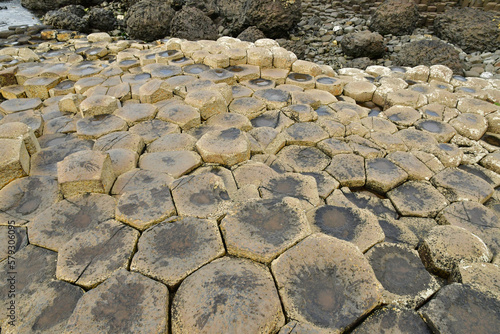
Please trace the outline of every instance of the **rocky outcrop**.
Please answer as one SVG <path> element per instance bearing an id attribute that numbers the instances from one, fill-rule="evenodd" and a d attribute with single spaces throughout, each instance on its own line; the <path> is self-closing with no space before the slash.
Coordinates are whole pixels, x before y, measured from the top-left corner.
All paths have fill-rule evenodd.
<path id="1" fill-rule="evenodd" d="M 214 40 L 218 37 L 217 29 L 211 19 L 207 16 L 198 8 L 188 6 L 176 13 L 173 18 L 171 24 L 171 34 L 176 37 L 191 40 L 207 39 Z"/>
<path id="2" fill-rule="evenodd" d="M 92 8 L 89 12 L 88 17 L 89 27 L 92 29 L 96 29 L 100 31 L 112 31 L 118 24 L 117 20 L 113 14 L 113 12 L 107 9 L 101 8 Z"/>
<path id="3" fill-rule="evenodd" d="M 21 5 L 26 8 L 34 11 L 41 12 L 45 12 L 63 7 L 69 5 L 81 5 L 85 1 L 79 0 L 53 0 L 49 1 L 39 0 L 21 0 Z"/>
<path id="4" fill-rule="evenodd" d="M 417 7 L 414 1 L 410 0 L 387 0 L 377 8 L 371 19 L 370 30 L 378 32 L 383 35 L 389 34 L 398 35 L 402 35 L 411 34 L 416 27 L 419 20 L 419 15 Z"/>
<path id="5" fill-rule="evenodd" d="M 432 40 L 422 40 L 405 44 L 395 59 L 395 64 L 402 66 L 410 66 L 412 67 L 420 65 L 430 66 L 439 64 L 447 66 L 457 74 L 462 75 L 464 66 L 459 57 L 459 53 L 453 46 L 440 40 L 434 39 Z"/>
<path id="6" fill-rule="evenodd" d="M 265 34 L 260 30 L 254 26 L 251 26 L 246 29 L 241 33 L 237 36 L 237 38 L 243 41 L 245 41 L 254 42 L 259 39 L 266 38 Z"/>
<path id="7" fill-rule="evenodd" d="M 459 46 L 467 52 L 482 51 L 487 51 L 494 52 L 500 48 L 500 38 L 499 27 L 500 17 L 494 13 L 471 8 L 462 8 L 460 9 L 451 9 L 440 15 L 434 20 L 434 31 L 437 36 Z"/>
<path id="8" fill-rule="evenodd" d="M 365 31 L 354 33 L 350 33 L 344 36 L 341 43 L 342 50 L 346 55 L 354 57 L 362 57 L 377 58 L 383 55 L 385 51 L 385 46 L 383 36 L 375 32 Z"/>
<path id="9" fill-rule="evenodd" d="M 77 5 L 71 5 L 62 8 L 58 10 L 50 11 L 44 16 L 43 21 L 45 24 L 50 25 L 56 28 L 63 29 L 85 32 L 88 30 L 88 17 L 85 17 L 85 10 L 83 6 Z"/>
<path id="10" fill-rule="evenodd" d="M 246 15 L 249 25 L 254 25 L 263 32 L 268 38 L 278 38 L 284 36 L 286 36 L 289 30 L 300 21 L 302 11 L 300 0 L 255 0 L 253 1 L 249 1 L 246 13 Z"/>
<path id="11" fill-rule="evenodd" d="M 130 8 L 126 17 L 127 31 L 131 38 L 140 39 L 147 41 L 151 41 L 162 38 L 170 33 L 170 24 L 175 12 L 174 11 L 169 4 L 156 0 L 143 0 L 130 7 Z"/>

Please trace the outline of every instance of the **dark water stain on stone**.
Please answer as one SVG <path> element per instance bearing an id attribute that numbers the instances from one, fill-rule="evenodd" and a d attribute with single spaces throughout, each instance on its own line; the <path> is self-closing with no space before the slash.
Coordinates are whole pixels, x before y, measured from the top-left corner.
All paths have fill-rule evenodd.
<path id="1" fill-rule="evenodd" d="M 138 60 L 132 59 L 126 59 L 128 60 L 124 60 L 120 62 L 119 63 L 120 66 L 124 66 L 131 65 L 138 62 L 136 61 Z"/>
<path id="2" fill-rule="evenodd" d="M 294 81 L 300 82 L 304 82 L 312 80 L 313 78 L 311 75 L 307 74 L 297 73 L 293 72 L 288 75 L 288 78 Z"/>
<path id="3" fill-rule="evenodd" d="M 169 57 L 179 53 L 179 51 L 177 50 L 168 50 L 164 51 L 157 54 L 161 57 Z"/>
<path id="4" fill-rule="evenodd" d="M 183 68 L 184 72 L 186 73 L 193 74 L 197 74 L 201 73 L 210 69 L 210 67 L 206 65 L 202 64 L 191 64 L 193 65 L 188 65 Z"/>
<path id="5" fill-rule="evenodd" d="M 139 306 L 143 302 L 145 294 L 145 287 L 140 283 L 130 282 L 125 284 L 115 283 L 108 287 L 107 291 L 101 294 L 100 298 L 96 302 L 95 307 L 92 308 L 91 312 L 94 321 L 98 321 L 107 325 L 109 332 L 120 333 L 129 333 L 132 326 L 143 319 L 143 313 L 144 309 Z"/>
<path id="6" fill-rule="evenodd" d="M 127 216 L 134 216 L 140 211 L 147 210 L 151 207 L 150 206 L 147 202 L 140 200 L 136 197 L 135 200 L 131 197 L 128 199 L 130 203 L 123 204 L 118 207 L 121 213 Z"/>
<path id="7" fill-rule="evenodd" d="M 273 83 L 273 81 L 265 79 L 259 78 L 255 79 L 253 79 L 249 81 L 250 84 L 262 87 L 269 86 L 271 86 Z"/>
<path id="8" fill-rule="evenodd" d="M 167 165 L 168 166 L 172 166 L 176 164 L 176 160 L 173 158 L 169 156 L 165 156 L 161 158 L 161 161 Z"/>
<path id="9" fill-rule="evenodd" d="M 322 78 L 317 78 L 316 81 L 317 82 L 321 84 L 334 84 L 337 80 L 333 78 L 329 77 L 320 77 Z"/>
<path id="10" fill-rule="evenodd" d="M 399 114 L 393 114 L 389 116 L 388 119 L 395 122 L 402 121 L 403 119 L 401 118 Z"/>
<path id="11" fill-rule="evenodd" d="M 345 207 L 340 207 L 327 205 L 320 208 L 315 212 L 314 219 L 315 225 L 324 233 L 338 238 L 343 240 L 350 241 L 355 237 L 355 229 L 360 222 L 359 218 L 353 213 L 352 209 Z"/>
<path id="12" fill-rule="evenodd" d="M 389 175 L 393 173 L 397 173 L 398 171 L 398 167 L 390 161 L 384 158 L 379 158 L 367 162 L 367 168 L 373 170 L 376 174 L 380 174 Z"/>
<path id="13" fill-rule="evenodd" d="M 61 82 L 54 88 L 63 90 L 72 88 L 74 86 L 75 82 L 70 80 L 66 80 Z"/>
<path id="14" fill-rule="evenodd" d="M 289 99 L 289 93 L 285 91 L 278 89 L 266 89 L 261 91 L 262 97 L 267 100 L 275 102 L 287 102 Z"/>
<path id="15" fill-rule="evenodd" d="M 434 133 L 439 133 L 443 131 L 443 127 L 442 124 L 436 121 L 432 120 L 425 120 L 419 123 L 419 127 L 420 127 L 425 130 Z"/>
<path id="16" fill-rule="evenodd" d="M 439 117 L 439 114 L 431 110 L 427 109 L 426 108 L 425 113 L 428 115 L 434 117 Z"/>
<path id="17" fill-rule="evenodd" d="M 377 109 L 371 109 L 369 113 L 368 114 L 369 117 L 374 117 L 379 115 L 381 111 Z"/>
<path id="18" fill-rule="evenodd" d="M 226 70 L 227 70 L 234 73 L 239 73 L 245 70 L 244 68 L 240 66 L 235 65 L 233 66 L 227 67 Z"/>
<path id="19" fill-rule="evenodd" d="M 268 114 L 266 116 L 266 114 L 257 117 L 251 120 L 251 123 L 253 127 L 269 127 L 274 128 L 277 126 L 278 122 L 278 118 Z"/>
<path id="20" fill-rule="evenodd" d="M 197 232 L 190 224 L 183 224 L 181 220 L 168 228 L 164 228 L 153 237 L 154 246 L 154 250 L 162 257 L 166 259 L 177 258 L 183 259 L 188 258 L 197 252 L 201 245 Z"/>
<path id="21" fill-rule="evenodd" d="M 499 136 L 491 134 L 486 134 L 480 139 L 491 145 L 495 146 L 500 147 L 500 140 Z"/>
<path id="22" fill-rule="evenodd" d="M 406 73 L 406 69 L 405 69 L 401 67 L 390 67 L 391 71 L 396 72 L 402 73 Z"/>
<path id="23" fill-rule="evenodd" d="M 320 269 L 316 267 L 308 267 L 300 271 L 294 281 L 291 293 L 293 301 L 300 313 L 310 322 L 321 327 L 334 328 L 347 325 L 354 320 L 345 318 L 341 319 L 337 316 L 349 301 L 346 295 L 346 290 L 339 278 L 339 274 L 336 267 L 324 268 Z"/>
<path id="24" fill-rule="evenodd" d="M 219 139 L 220 138 L 224 140 L 234 140 L 238 138 L 240 136 L 241 132 L 239 129 L 235 128 L 231 128 L 223 130 L 222 130 L 219 135 Z"/>
<path id="25" fill-rule="evenodd" d="M 299 191 L 300 181 L 297 180 L 291 177 L 286 177 L 284 178 L 274 179 L 270 181 L 269 188 L 268 188 L 271 192 L 279 194 L 285 196 L 289 195 L 293 197 L 296 197 Z"/>
<path id="26" fill-rule="evenodd" d="M 182 58 L 171 60 L 172 63 L 182 63 L 190 60 L 189 58 L 183 57 Z"/>
<path id="27" fill-rule="evenodd" d="M 52 328 L 68 320 L 72 313 L 77 303 L 83 294 L 82 290 L 76 288 L 72 285 L 65 283 L 56 281 L 49 284 L 49 289 L 55 289 L 56 297 L 50 304 L 45 306 L 40 312 L 39 316 L 35 319 L 34 323 L 31 327 L 33 331 L 48 331 Z"/>
<path id="28" fill-rule="evenodd" d="M 212 205 L 216 203 L 216 199 L 214 193 L 211 191 L 205 189 L 201 189 L 200 191 L 191 195 L 190 196 L 189 201 L 194 204 L 197 205 L 204 206 L 208 206 Z"/>
<path id="29" fill-rule="evenodd" d="M 196 320 L 196 327 L 201 330 L 203 329 L 211 317 L 215 315 L 221 314 L 228 300 L 228 296 L 223 292 L 219 292 L 212 298 L 211 303 L 210 309 L 203 313 L 198 316 Z M 222 310 L 219 312 L 219 308 Z"/>
<path id="30" fill-rule="evenodd" d="M 468 80 L 465 77 L 457 75 L 454 75 L 452 78 L 458 81 L 465 82 Z"/>

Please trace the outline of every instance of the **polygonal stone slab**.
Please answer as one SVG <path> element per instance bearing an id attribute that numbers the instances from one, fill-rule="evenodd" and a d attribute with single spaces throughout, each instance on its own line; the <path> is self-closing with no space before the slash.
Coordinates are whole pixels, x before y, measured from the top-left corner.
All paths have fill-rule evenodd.
<path id="1" fill-rule="evenodd" d="M 418 311 L 421 315 L 435 333 L 452 334 L 483 333 L 493 333 L 497 332 L 500 325 L 500 301 L 492 296 L 487 295 L 474 289 L 469 286 L 455 283 L 442 288 L 430 302 Z"/>
<path id="2" fill-rule="evenodd" d="M 136 273 L 132 273 L 121 269 L 99 286 L 87 292 L 79 301 L 66 327 L 66 333 L 76 334 L 93 333 L 107 333 L 144 332 L 158 334 L 167 332 L 169 295 L 168 288 L 162 284 Z"/>
<path id="3" fill-rule="evenodd" d="M 335 178 L 342 186 L 351 187 L 360 187 L 364 185 L 366 181 L 365 162 L 363 157 L 358 155 L 352 154 L 338 154 L 333 156 L 330 164 L 325 170 Z"/>
<path id="4" fill-rule="evenodd" d="M 413 180 L 429 180 L 434 174 L 423 162 L 416 157 L 410 152 L 393 152 L 387 155 L 386 158 L 404 170 L 408 175 L 408 179 Z"/>
<path id="5" fill-rule="evenodd" d="M 194 333 L 199 332 L 214 333 L 231 332 L 235 333 L 252 332 L 275 332 L 283 325 L 285 321 L 278 294 L 272 277 L 268 269 L 264 266 L 245 259 L 224 257 L 216 260 L 200 269 L 184 280 L 177 291 L 173 301 L 172 310 L 172 333 Z"/>
<path id="6" fill-rule="evenodd" d="M 115 115 L 121 118 L 126 121 L 129 126 L 132 126 L 140 122 L 153 119 L 156 115 L 158 111 L 158 108 L 150 104 L 146 103 L 129 103 L 120 108 L 114 112 L 114 116 Z"/>
<path id="7" fill-rule="evenodd" d="M 384 111 L 384 115 L 391 121 L 397 125 L 407 127 L 413 125 L 416 121 L 420 119 L 421 117 L 420 113 L 416 110 L 410 107 L 404 106 L 394 106 Z"/>
<path id="8" fill-rule="evenodd" d="M 18 251 L 14 256 L 15 260 L 15 287 L 16 299 L 24 295 L 30 296 L 49 281 L 55 279 L 56 262 L 58 254 L 49 250 L 31 245 L 27 246 Z M 12 275 L 12 261 L 5 261 L 0 262 L 0 274 L 6 278 L 0 281 L 0 292 L 3 297 L 0 301 L 2 308 L 7 311 L 0 313 L 0 323 L 9 318 L 7 310 L 10 305 L 9 290 L 11 290 L 11 284 L 8 279 L 10 271 Z"/>
<path id="9" fill-rule="evenodd" d="M 321 128 L 318 124 L 309 122 L 305 123 L 296 123 L 292 125 L 286 129 L 286 139 L 288 145 L 302 145 L 313 146 L 317 143 L 329 137 L 327 132 Z"/>
<path id="10" fill-rule="evenodd" d="M 113 171 L 109 154 L 97 151 L 86 150 L 74 153 L 68 156 L 62 161 L 57 164 L 58 174 L 58 181 L 61 191 L 65 197 L 70 197 L 80 195 L 86 193 L 109 193 L 112 185 L 115 180 L 115 175 Z"/>
<path id="11" fill-rule="evenodd" d="M 331 194 L 333 190 L 339 188 L 340 184 L 337 180 L 334 179 L 331 175 L 324 171 L 319 172 L 307 172 L 302 174 L 311 176 L 315 178 L 317 184 L 318 192 L 319 196 L 323 199 L 327 197 Z"/>
<path id="12" fill-rule="evenodd" d="M 83 118 L 77 121 L 76 126 L 76 130 L 79 137 L 85 139 L 96 139 L 110 133 L 118 131 L 126 131 L 128 127 L 126 122 L 122 119 L 116 116 L 112 115 L 100 115 L 93 117 L 87 118 Z"/>
<path id="13" fill-rule="evenodd" d="M 458 226 L 466 229 L 480 237 L 493 252 L 496 255 L 500 254 L 500 219 L 494 211 L 476 202 L 468 201 L 461 201 L 452 204 L 440 212 L 437 219 L 440 224 Z"/>
<path id="14" fill-rule="evenodd" d="M 142 153 L 144 146 L 144 142 L 142 138 L 138 135 L 125 131 L 118 131 L 105 135 L 101 137 L 94 143 L 93 150 L 104 151 L 108 151 L 114 149 L 125 149 L 137 152 L 138 154 Z"/>
<path id="15" fill-rule="evenodd" d="M 455 129 L 447 123 L 441 121 L 429 119 L 420 120 L 415 123 L 416 128 L 430 133 L 435 137 L 438 142 L 446 143 L 450 141 L 456 133 Z"/>
<path id="16" fill-rule="evenodd" d="M 79 151 L 92 149 L 93 142 L 89 140 L 71 139 L 43 149 L 32 156 L 30 172 L 31 175 L 44 175 L 57 177 L 57 163 L 63 160 L 66 156 Z"/>
<path id="17" fill-rule="evenodd" d="M 475 201 L 483 203 L 493 195 L 493 190 L 492 186 L 482 179 L 474 175 L 457 168 L 447 168 L 434 176 L 431 180 L 435 187 L 441 191 L 450 202 L 468 200 Z"/>
<path id="18" fill-rule="evenodd" d="M 260 99 L 255 98 L 251 97 L 240 97 L 242 98 L 237 98 L 233 100 L 229 106 L 229 111 L 233 113 L 237 113 L 245 116 L 250 120 L 255 118 L 260 115 L 266 111 L 266 104 Z"/>
<path id="19" fill-rule="evenodd" d="M 28 175 L 30 170 L 30 157 L 23 140 L 21 139 L 0 139 L 0 189 L 2 188 L 15 179 Z"/>
<path id="20" fill-rule="evenodd" d="M 377 278 L 385 289 L 384 294 L 385 302 L 389 304 L 395 303 L 410 308 L 417 308 L 438 290 L 440 286 L 435 278 L 429 274 L 419 257 L 417 251 L 401 245 L 382 243 L 371 248 L 366 254 L 368 260 L 374 271 Z"/>
<path id="21" fill-rule="evenodd" d="M 39 111 L 27 110 L 28 111 L 23 111 L 12 114 L 7 115 L 0 120 L 0 125 L 9 123 L 20 122 L 25 124 L 31 128 L 34 132 L 37 137 L 41 136 L 43 131 L 44 125 L 44 119 Z"/>
<path id="22" fill-rule="evenodd" d="M 56 251 L 77 234 L 86 231 L 90 228 L 94 228 L 104 221 L 114 218 L 116 201 L 113 197 L 102 194 L 90 194 L 71 199 L 71 201 L 65 200 L 56 203 L 35 217 L 28 225 L 30 243 Z"/>
<path id="23" fill-rule="evenodd" d="M 116 209 L 116 218 L 137 229 L 142 231 L 159 222 L 175 214 L 175 207 L 168 186 L 164 185 L 146 189 L 140 189 L 123 193 L 118 202 Z"/>
<path id="24" fill-rule="evenodd" d="M 179 216 L 192 216 L 200 218 L 217 218 L 224 214 L 230 202 L 230 199 L 226 189 L 222 178 L 211 173 L 205 173 L 200 175 L 183 177 L 173 182 L 171 186 L 172 194 L 177 211 Z"/>
<path id="25" fill-rule="evenodd" d="M 387 195 L 401 215 L 406 216 L 429 217 L 435 217 L 439 211 L 446 207 L 448 203 L 445 197 L 428 182 L 409 181 L 388 192 Z"/>
<path id="26" fill-rule="evenodd" d="M 147 148 L 148 153 L 160 152 L 171 151 L 190 151 L 195 149 L 195 145 L 197 140 L 192 136 L 186 133 L 171 133 L 163 136 L 151 143 Z"/>
<path id="27" fill-rule="evenodd" d="M 0 104 L 0 111 L 6 114 L 10 114 L 28 110 L 33 109 L 37 109 L 42 106 L 42 102 L 40 98 L 21 98 L 19 99 L 12 99 L 4 101 Z"/>
<path id="28" fill-rule="evenodd" d="M 126 192 L 130 191 L 134 191 L 138 189 L 146 190 L 152 188 L 159 187 L 170 184 L 174 179 L 170 176 L 164 173 L 145 170 L 139 169 L 134 169 L 119 176 L 115 182 L 111 191 L 111 195 L 120 195 Z"/>
<path id="29" fill-rule="evenodd" d="M 455 268 L 450 277 L 453 281 L 468 285 L 474 288 L 494 295 L 498 298 L 500 297 L 500 283 L 498 279 L 500 276 L 500 268 L 498 265 L 491 263 L 462 263 Z"/>
<path id="30" fill-rule="evenodd" d="M 241 188 L 247 185 L 253 185 L 260 186 L 264 182 L 273 177 L 277 176 L 277 174 L 274 170 L 264 163 L 252 161 L 247 162 L 242 164 L 233 169 L 232 172 L 236 183 L 239 188 Z"/>
<path id="31" fill-rule="evenodd" d="M 179 126 L 175 124 L 167 122 L 157 119 L 153 119 L 153 120 L 141 122 L 131 127 L 129 131 L 142 137 L 145 143 L 148 144 L 159 138 L 164 135 L 171 133 L 176 133 L 180 132 Z"/>
<path id="32" fill-rule="evenodd" d="M 304 175 L 297 173 L 283 173 L 268 180 L 259 187 L 259 191 L 263 199 L 280 199 L 286 197 L 294 197 L 300 200 L 304 209 L 309 209 L 318 205 L 321 201 L 318 194 L 316 181 L 312 176 Z"/>
<path id="33" fill-rule="evenodd" d="M 271 267 L 278 286 L 283 304 L 288 316 L 301 322 L 312 324 L 332 332 L 340 332 L 349 327 L 380 304 L 382 298 L 381 293 L 383 289 L 374 274 L 366 259 L 356 246 L 341 240 L 321 234 L 315 234 L 305 239 L 273 261 Z"/>
<path id="34" fill-rule="evenodd" d="M 0 126 L 0 138 L 22 138 L 25 144 L 27 150 L 30 156 L 41 150 L 39 143 L 32 129 L 27 125 L 23 123 L 19 122 L 11 122 Z"/>
<path id="35" fill-rule="evenodd" d="M 283 148 L 277 155 L 278 159 L 273 164 L 287 172 L 297 172 L 301 173 L 306 172 L 319 172 L 325 169 L 330 162 L 330 158 L 320 150 L 314 147 L 291 145 Z"/>
<path id="36" fill-rule="evenodd" d="M 190 172 L 202 164 L 201 158 L 197 153 L 190 151 L 172 151 L 168 152 L 163 152 L 147 153 L 142 155 L 139 162 L 140 168 L 147 170 L 166 173 L 174 178 L 178 178 L 181 176 Z"/>
<path id="37" fill-rule="evenodd" d="M 32 176 L 19 179 L 10 183 L 0 191 L 0 222 L 5 223 L 9 220 L 14 220 L 17 226 L 33 219 L 33 217 L 40 213 L 61 199 L 57 181 L 53 177 L 37 176 Z"/>
<path id="38" fill-rule="evenodd" d="M 369 159 L 365 160 L 366 168 L 365 166 L 366 174 L 366 187 L 380 193 L 385 193 L 402 183 L 408 178 L 408 174 L 404 170 L 393 163 L 389 160 L 384 158 L 378 158 L 374 159 Z"/>
<path id="39" fill-rule="evenodd" d="M 184 103 L 176 102 L 172 102 L 159 109 L 157 116 L 158 119 L 166 121 L 171 123 L 176 124 L 183 130 L 187 130 L 200 124 L 201 122 L 200 114 L 198 109 Z"/>
<path id="40" fill-rule="evenodd" d="M 390 333 L 413 334 L 430 334 L 432 333 L 420 316 L 415 311 L 399 307 L 395 307 L 391 305 L 377 310 L 365 319 L 352 333 L 357 334 Z"/>
<path id="41" fill-rule="evenodd" d="M 139 232 L 114 220 L 109 220 L 100 224 L 97 228 L 85 231 L 76 235 L 59 249 L 56 275 L 58 279 L 70 282 L 81 286 L 87 289 L 94 287 L 108 278 L 117 270 L 127 267 L 137 240 L 139 236 Z"/>
<path id="42" fill-rule="evenodd" d="M 10 256 L 15 255 L 18 251 L 27 246 L 28 240 L 27 231 L 25 227 L 15 226 L 16 221 L 11 219 L 12 220 L 4 220 L 6 225 L 0 225 L 0 261 L 2 261 Z"/>
<path id="43" fill-rule="evenodd" d="M 288 105 L 291 99 L 290 93 L 284 90 L 271 88 L 269 89 L 262 89 L 258 90 L 254 93 L 253 97 L 257 98 L 261 100 L 266 104 L 267 108 L 271 110 L 274 109 L 280 109 Z"/>
<path id="44" fill-rule="evenodd" d="M 454 267 L 463 261 L 467 263 L 480 262 L 489 262 L 492 258 L 492 253 L 480 238 L 463 228 L 450 225 L 437 226 L 432 229 L 419 248 L 419 253 L 422 261 L 428 270 L 435 274 L 445 278 L 450 275 Z"/>
<path id="45" fill-rule="evenodd" d="M 218 114 L 227 112 L 227 106 L 226 102 L 224 98 L 218 91 L 212 90 L 201 90 L 188 93 L 185 99 L 186 103 L 199 110 L 202 120 L 205 120 L 213 116 Z"/>
<path id="46" fill-rule="evenodd" d="M 143 233 L 138 244 L 138 251 L 134 256 L 131 265 L 131 269 L 159 281 L 172 287 L 177 285 L 190 274 L 204 265 L 225 254 L 224 245 L 217 224 L 216 220 L 207 220 L 189 217 L 183 218 L 173 218 L 159 224 Z"/>
<path id="47" fill-rule="evenodd" d="M 117 110 L 121 106 L 120 101 L 116 98 L 112 96 L 106 95 L 101 95 L 95 94 L 88 97 L 80 103 L 80 109 L 82 117 L 88 117 L 100 115 L 111 114 Z"/>
<path id="48" fill-rule="evenodd" d="M 228 166 L 232 166 L 238 163 L 248 160 L 250 157 L 250 145 L 248 139 L 242 131 L 236 128 L 230 128 L 228 129 L 211 131 L 203 135 L 196 144 L 197 149 L 205 162 L 212 163 L 217 163 Z"/>
<path id="49" fill-rule="evenodd" d="M 417 150 L 426 151 L 430 148 L 439 145 L 437 141 L 432 135 L 427 132 L 422 131 L 411 128 L 409 129 L 405 129 L 398 132 L 395 135 L 399 137 L 405 144 L 409 150 Z"/>
<path id="50" fill-rule="evenodd" d="M 14 322 L 5 321 L 1 328 L 8 334 L 48 333 L 63 333 L 67 323 L 77 303 L 84 293 L 84 290 L 76 286 L 60 281 L 51 281 L 41 288 L 28 295 L 22 295 L 16 300 L 17 318 Z"/>
<path id="51" fill-rule="evenodd" d="M 221 230 L 224 236 L 225 243 L 229 254 L 240 257 L 247 257 L 255 261 L 268 263 L 311 232 L 299 200 L 289 197 L 284 197 L 283 199 L 273 200 L 253 200 L 243 203 L 235 204 L 228 213 L 221 223 Z"/>
<path id="52" fill-rule="evenodd" d="M 308 218 L 314 232 L 320 232 L 333 237 L 350 242 L 356 245 L 362 252 L 366 252 L 369 248 L 378 243 L 383 241 L 385 236 L 382 229 L 378 223 L 377 218 L 367 210 L 364 210 L 353 207 L 332 205 L 325 205 L 308 212 Z"/>
<path id="53" fill-rule="evenodd" d="M 486 131 L 488 127 L 488 123 L 486 119 L 482 116 L 477 114 L 469 113 L 464 113 L 459 115 L 455 118 L 450 121 L 449 124 L 454 127 L 457 132 L 461 135 L 470 139 L 475 140 L 479 140 L 483 136 Z"/>

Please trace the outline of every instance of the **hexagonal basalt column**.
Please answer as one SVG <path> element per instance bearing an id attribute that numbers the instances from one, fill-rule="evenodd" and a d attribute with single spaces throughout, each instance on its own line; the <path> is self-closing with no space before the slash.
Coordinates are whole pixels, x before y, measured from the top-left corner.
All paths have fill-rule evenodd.
<path id="1" fill-rule="evenodd" d="M 270 272 L 265 266 L 245 259 L 223 257 L 203 267 L 184 280 L 180 286 L 173 300 L 172 311 L 172 332 L 177 334 L 186 333 L 275 333 L 283 325 L 285 320 L 276 288 Z"/>
<path id="2" fill-rule="evenodd" d="M 310 229 L 299 200 L 289 197 L 275 200 L 254 200 L 243 203 L 235 204 L 223 220 L 221 224 L 221 228 L 229 254 L 246 257 L 256 261 L 267 263 L 310 233 Z"/>
<path id="3" fill-rule="evenodd" d="M 205 120 L 215 115 L 222 113 L 227 112 L 227 105 L 225 100 L 223 96 L 218 91 L 206 90 L 200 90 L 191 92 L 186 95 L 185 102 L 193 107 L 198 109 L 200 113 L 202 119 Z"/>
<path id="4" fill-rule="evenodd" d="M 0 189 L 17 178 L 28 175 L 30 168 L 30 158 L 24 142 L 22 139 L 0 139 Z"/>
<path id="5" fill-rule="evenodd" d="M 355 323 L 381 303 L 383 287 L 377 280 L 373 271 L 366 259 L 356 246 L 341 240 L 321 234 L 315 234 L 300 242 L 272 262 L 271 269 L 276 279 L 282 301 L 288 316 L 301 322 L 321 327 L 324 331 L 341 332 Z"/>
<path id="6" fill-rule="evenodd" d="M 121 268 L 127 267 L 139 236 L 139 232 L 114 220 L 110 220 L 100 224 L 96 229 L 91 229 L 77 235 L 67 242 L 63 247 L 59 249 L 56 275 L 58 279 L 67 281 L 81 286 L 88 289 L 93 287 L 110 277 L 113 273 Z"/>
<path id="7" fill-rule="evenodd" d="M 401 215 L 406 216 L 431 217 L 435 217 L 439 211 L 446 207 L 448 203 L 445 197 L 428 182 L 407 181 L 407 182 L 388 192 L 387 195 Z"/>
<path id="8" fill-rule="evenodd" d="M 115 111 L 121 106 L 120 101 L 116 98 L 111 96 L 103 95 L 93 95 L 81 102 L 80 106 L 80 110 L 83 117 L 95 116 L 100 115 L 107 114 L 111 114 Z"/>
<path id="9" fill-rule="evenodd" d="M 62 192 L 65 197 L 69 197 L 86 193 L 109 193 L 115 179 L 109 155 L 103 152 L 86 150 L 74 153 L 68 156 L 62 161 L 57 164 L 58 176 L 58 180 Z"/>
<path id="10" fill-rule="evenodd" d="M 159 222 L 175 214 L 176 212 L 168 186 L 165 185 L 147 189 L 140 189 L 133 191 L 123 193 L 118 202 L 116 209 L 116 219 L 120 220 L 142 231 Z"/>
<path id="11" fill-rule="evenodd" d="M 79 301 L 66 327 L 66 333 L 79 334 L 92 333 L 131 332 L 166 333 L 168 320 L 169 296 L 168 288 L 162 284 L 136 273 L 132 273 L 122 269 L 97 287 L 87 292 Z"/>
<path id="12" fill-rule="evenodd" d="M 143 233 L 138 244 L 138 251 L 131 262 L 131 270 L 139 272 L 147 276 L 160 281 L 172 287 L 177 285 L 190 274 L 207 263 L 225 254 L 223 242 L 216 221 L 187 217 L 182 218 L 173 218 L 159 224 Z"/>
<path id="13" fill-rule="evenodd" d="M 238 163 L 248 160 L 250 157 L 250 145 L 248 139 L 242 131 L 236 128 L 228 128 L 230 129 L 218 130 L 209 132 L 202 136 L 195 146 L 205 162 L 212 163 L 217 163 L 228 166 L 232 166 Z"/>

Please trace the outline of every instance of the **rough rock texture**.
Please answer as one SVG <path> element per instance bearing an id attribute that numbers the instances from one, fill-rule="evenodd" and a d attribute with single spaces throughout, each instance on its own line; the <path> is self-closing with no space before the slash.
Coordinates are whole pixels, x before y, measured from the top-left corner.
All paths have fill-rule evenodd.
<path id="1" fill-rule="evenodd" d="M 300 21 L 302 11 L 300 0 L 255 0 L 249 2 L 246 15 L 250 25 L 254 25 L 263 32 L 270 38 L 278 38 L 286 35 L 288 30 L 289 30 Z"/>
<path id="2" fill-rule="evenodd" d="M 265 34 L 255 26 L 250 26 L 239 34 L 237 38 L 243 41 L 255 42 L 255 41 L 259 39 L 266 38 Z"/>
<path id="3" fill-rule="evenodd" d="M 171 21 L 174 15 L 174 10 L 166 3 L 155 0 L 143 0 L 130 7 L 130 8 L 125 19 L 127 24 L 127 32 L 132 38 L 143 39 L 147 41 L 151 41 L 157 39 L 162 38 L 169 34 Z"/>
<path id="4" fill-rule="evenodd" d="M 88 18 L 84 17 L 85 13 L 84 8 L 78 5 L 64 7 L 58 10 L 51 11 L 46 14 L 43 19 L 44 23 L 52 26 L 59 29 L 63 29 L 79 31 L 84 32 L 88 30 Z"/>
<path id="5" fill-rule="evenodd" d="M 437 36 L 459 46 L 467 52 L 479 51 L 483 52 L 487 51 L 494 52 L 500 47 L 500 42 L 498 24 L 498 18 L 495 13 L 466 7 L 467 8 L 451 9 L 440 15 L 434 20 L 434 31 Z"/>
<path id="6" fill-rule="evenodd" d="M 463 75 L 463 64 L 459 57 L 459 52 L 451 45 L 436 39 L 426 40 L 415 41 L 404 45 L 395 60 L 395 63 L 400 66 L 410 66 L 412 67 L 420 65 L 430 66 L 439 64 L 444 65 L 452 69 L 455 74 Z"/>
<path id="7" fill-rule="evenodd" d="M 171 34 L 176 37 L 191 40 L 207 39 L 214 40 L 218 37 L 217 31 L 215 26 L 211 19 L 203 13 L 200 9 L 192 7 L 185 7 L 174 15 L 171 24 Z"/>
<path id="8" fill-rule="evenodd" d="M 53 0 L 49 1 L 31 0 L 21 0 L 22 6 L 28 9 L 35 11 L 41 12 L 45 12 L 63 7 L 67 5 L 78 5 L 82 4 L 83 0 Z"/>
<path id="9" fill-rule="evenodd" d="M 362 57 L 377 58 L 383 55 L 385 51 L 385 48 L 383 36 L 378 33 L 374 32 L 364 31 L 354 33 L 350 33 L 344 36 L 341 43 L 342 50 L 346 55 L 354 57 Z"/>
<path id="10" fill-rule="evenodd" d="M 118 24 L 117 20 L 113 14 L 113 12 L 107 9 L 101 8 L 92 8 L 89 12 L 89 27 L 92 29 L 96 29 L 102 31 L 112 31 Z"/>
<path id="11" fill-rule="evenodd" d="M 370 30 L 376 31 L 383 35 L 389 34 L 398 35 L 402 35 L 411 34 L 416 27 L 419 19 L 419 14 L 415 2 L 410 0 L 387 0 L 379 6 L 371 18 Z"/>

